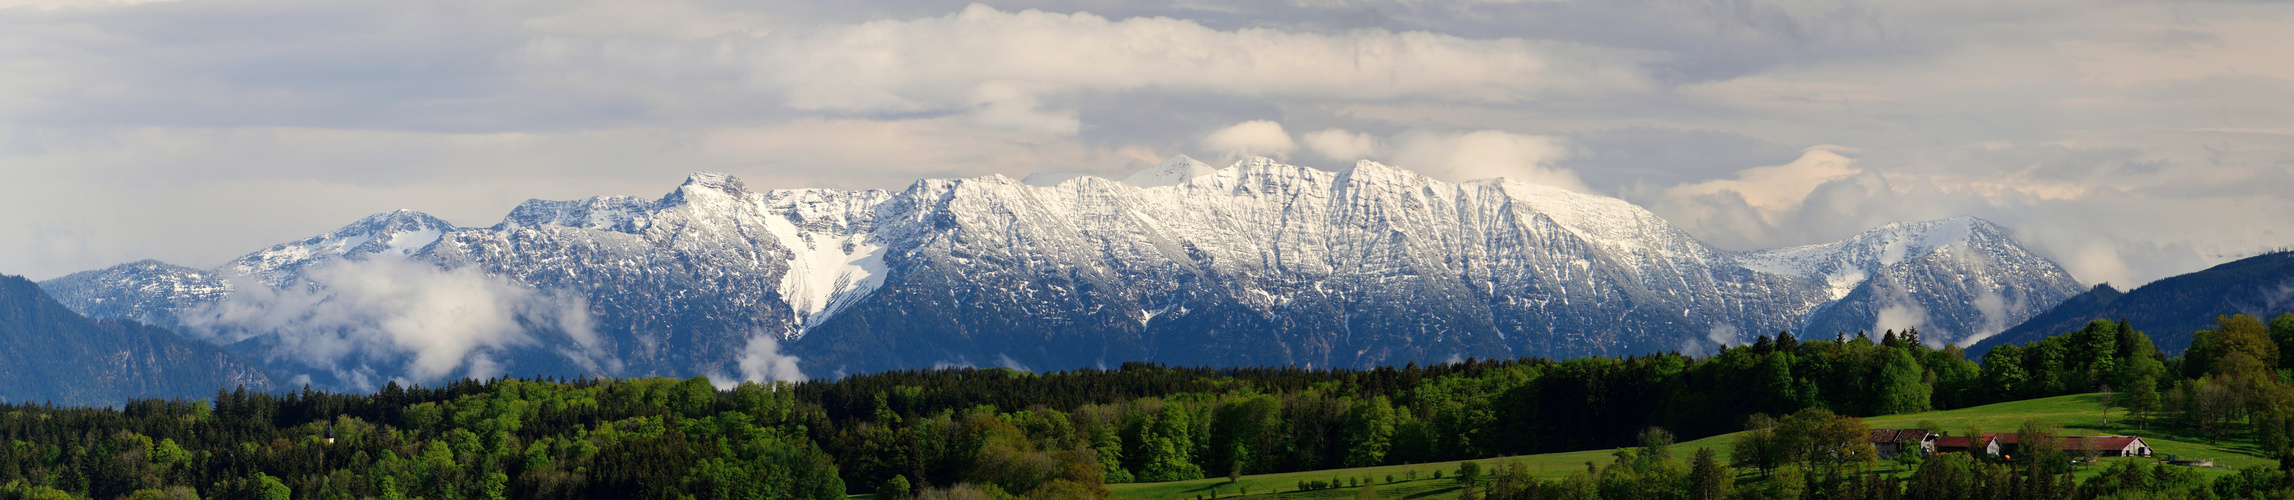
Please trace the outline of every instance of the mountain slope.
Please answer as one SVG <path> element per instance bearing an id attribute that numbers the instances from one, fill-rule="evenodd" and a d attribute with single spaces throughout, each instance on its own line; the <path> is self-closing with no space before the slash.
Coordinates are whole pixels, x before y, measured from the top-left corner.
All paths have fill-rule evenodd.
<path id="1" fill-rule="evenodd" d="M 47 294 L 81 314 L 94 318 L 122 319 L 154 325 L 178 325 L 183 322 L 177 313 L 220 301 L 233 290 L 223 273 L 173 265 L 153 260 L 145 260 L 100 270 L 79 272 L 40 283 Z"/>
<path id="2" fill-rule="evenodd" d="M 1344 172 L 1327 172 L 1260 159 L 1165 186 L 1144 188 L 1086 177 L 1041 190 L 1000 178 L 924 182 L 894 198 L 893 212 L 929 215 L 921 220 L 880 222 L 925 235 L 890 245 L 887 260 L 896 271 L 884 291 L 824 327 L 836 332 L 832 342 L 807 339 L 796 346 L 829 362 L 869 366 L 870 357 L 911 355 L 899 364 L 1034 362 L 1075 358 L 1101 364 L 1141 358 L 1188 364 L 1359 365 L 1481 356 L 1617 354 L 1675 348 L 1700 340 L 1714 323 L 1748 331 L 1794 327 L 1790 317 L 1818 301 L 1801 280 L 1750 273 L 1645 211 L 1621 201 L 1510 181 L 1449 184 L 1368 161 Z M 1043 332 L 1041 336 L 982 338 L 981 331 Z M 898 330 L 898 338 L 870 334 Z M 1737 286 L 1750 281 L 1760 293 Z"/>
<path id="3" fill-rule="evenodd" d="M 2079 283 L 2053 262 L 2024 250 L 1999 226 L 1977 218 L 1961 217 L 1947 220 L 1888 224 L 1835 243 L 1747 253 L 1744 258 L 1747 267 L 1822 281 L 1837 300 L 1813 311 L 1802 330 L 1813 333 L 1871 331 L 1917 326 L 1928 337 L 1955 340 L 1993 335 L 2079 292 Z"/>
<path id="4" fill-rule="evenodd" d="M 2294 311 L 2294 252 L 2278 252 L 2237 260 L 2197 272 L 2161 279 L 2122 294 L 2107 286 L 2099 286 L 2001 334 L 1970 347 L 1970 354 L 1980 354 L 2004 343 L 2023 343 L 2074 330 L 2095 319 L 2124 320 L 2150 336 L 2167 355 L 2178 355 L 2190 345 L 2194 331 L 2214 329 L 2214 320 L 2218 315 L 2249 314 L 2268 320 L 2271 315 Z"/>
<path id="5" fill-rule="evenodd" d="M 466 356 L 466 374 L 576 370 L 582 374 L 764 377 L 801 370 L 816 375 L 955 364 L 1056 369 L 1140 360 L 1211 365 L 1363 366 L 1472 357 L 1571 356 L 1705 349 L 1781 329 L 1870 329 L 1909 293 L 1939 294 L 1908 320 L 1939 341 L 1988 332 L 1985 325 L 2020 321 L 2025 309 L 1950 307 L 1995 296 L 2003 304 L 2053 303 L 2078 291 L 2060 268 L 2019 248 L 2003 230 L 1975 218 L 1891 226 L 1833 245 L 1744 254 L 1714 249 L 1625 201 L 1514 181 L 1445 182 L 1370 161 L 1331 172 L 1258 158 L 1215 169 L 1182 156 L 1121 180 L 1079 175 L 922 180 L 901 191 L 751 190 L 729 175 L 697 174 L 660 199 L 611 196 L 569 201 L 531 200 L 491 227 L 460 228 L 411 211 L 379 214 L 331 233 L 251 254 L 208 274 L 251 277 L 257 289 L 230 291 L 234 301 L 179 301 L 138 291 L 189 278 L 186 270 L 116 269 L 95 275 L 148 277 L 51 282 L 75 290 L 73 306 L 164 319 L 160 309 L 252 356 L 325 367 L 336 339 L 282 329 L 230 329 L 300 308 L 330 311 L 290 317 L 372 319 L 340 329 L 391 333 L 368 345 L 411 352 L 432 335 L 377 325 L 422 314 L 350 314 L 331 307 L 397 291 L 367 292 L 413 271 L 355 272 L 391 262 L 416 262 L 484 294 L 438 301 L 490 305 L 525 329 L 422 355 L 436 364 Z M 332 299 L 307 295 L 331 287 L 356 287 Z M 338 378 L 391 377 L 337 369 Z M 415 297 L 378 304 L 426 303 Z M 548 313 L 575 306 L 584 314 Z"/>
<path id="6" fill-rule="evenodd" d="M 214 346 L 187 339 L 166 330 L 129 321 L 88 319 L 57 303 L 32 282 L 16 276 L 0 275 L 0 401 L 19 403 L 47 401 L 69 405 L 108 405 L 134 398 L 199 398 L 212 396 L 216 390 L 241 386 L 264 391 L 274 387 L 267 374 Z"/>
<path id="7" fill-rule="evenodd" d="M 367 217 L 334 231 L 295 242 L 281 244 L 243 256 L 226 264 L 223 270 L 230 274 L 255 278 L 261 283 L 276 287 L 286 286 L 302 277 L 305 265 L 322 265 L 336 258 L 362 259 L 377 255 L 400 257 L 408 256 L 438 240 L 441 236 L 458 229 L 451 224 L 423 213 L 402 209 Z"/>

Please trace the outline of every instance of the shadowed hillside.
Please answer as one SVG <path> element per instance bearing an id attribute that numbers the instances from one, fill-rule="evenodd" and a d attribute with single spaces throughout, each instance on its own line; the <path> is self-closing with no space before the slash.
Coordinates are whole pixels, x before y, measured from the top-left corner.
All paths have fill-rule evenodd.
<path id="1" fill-rule="evenodd" d="M 268 375 L 220 349 L 159 328 L 128 321 L 88 319 L 64 307 L 44 293 L 36 284 L 19 276 L 0 276 L 0 402 L 52 402 L 69 405 L 114 405 L 132 398 L 194 398 L 212 396 L 218 389 L 242 386 L 269 391 L 274 385 Z"/>

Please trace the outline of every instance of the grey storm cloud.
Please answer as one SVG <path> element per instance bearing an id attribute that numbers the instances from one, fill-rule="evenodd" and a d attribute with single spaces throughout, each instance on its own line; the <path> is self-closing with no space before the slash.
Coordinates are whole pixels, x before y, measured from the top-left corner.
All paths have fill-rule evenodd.
<path id="1" fill-rule="evenodd" d="M 1974 215 L 1998 221 L 2085 281 L 2131 285 L 2294 242 L 2283 222 L 2294 218 L 2294 67 L 2274 62 L 2294 49 L 2294 4 L 2260 2 L 1642 0 L 1177 2 L 830 2 L 610 1 L 382 2 L 251 0 L 0 0 L 0 182 L 1 239 L 0 271 L 45 278 L 147 257 L 204 268 L 252 249 L 317 233 L 370 213 L 409 207 L 469 225 L 487 225 L 523 199 L 657 194 L 690 171 L 728 171 L 759 187 L 898 188 L 917 178 L 1064 171 L 1117 175 L 1178 155 L 1270 154 L 1329 169 L 1367 158 L 1448 178 L 1508 176 L 1620 197 L 1648 207 L 1723 248 L 1769 247 L 1832 240 L 1883 222 Z M 775 348 L 760 343 L 742 378 L 787 379 Z"/>

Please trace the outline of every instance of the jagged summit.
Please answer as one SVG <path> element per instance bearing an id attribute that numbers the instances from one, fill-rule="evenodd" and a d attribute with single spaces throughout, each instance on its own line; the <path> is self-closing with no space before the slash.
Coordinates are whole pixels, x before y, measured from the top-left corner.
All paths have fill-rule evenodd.
<path id="1" fill-rule="evenodd" d="M 1183 154 L 1172 157 L 1158 165 L 1135 173 L 1122 179 L 1123 183 L 1139 187 L 1155 187 L 1177 185 L 1192 179 L 1215 173 L 1219 170 Z M 1260 160 L 1264 158 L 1253 158 Z"/>
<path id="2" fill-rule="evenodd" d="M 628 196 L 602 196 L 579 200 L 553 200 L 531 199 L 514 208 L 494 230 L 510 230 L 543 225 L 554 225 L 630 233 L 641 230 L 646 221 L 634 215 L 650 210 L 657 205 L 657 201 Z"/>
<path id="3" fill-rule="evenodd" d="M 727 174 L 712 172 L 697 172 L 690 175 L 680 186 L 679 192 L 694 188 L 701 188 L 714 190 L 731 194 L 739 194 L 748 192 L 745 186 L 738 178 Z"/>
<path id="4" fill-rule="evenodd" d="M 181 266 L 154 259 L 146 259 L 119 265 L 102 270 L 83 271 L 66 276 L 66 278 L 77 276 L 93 276 L 108 272 L 125 271 L 160 272 L 170 272 L 179 271 L 191 273 L 199 273 L 199 269 Z"/>
<path id="5" fill-rule="evenodd" d="M 1179 364 L 1362 366 L 1467 357 L 1572 356 L 1700 349 L 1776 330 L 1862 329 L 1903 318 L 1917 318 L 1926 338 L 1960 338 L 2080 291 L 2060 268 L 2019 248 L 2000 228 L 1975 218 L 1887 225 L 1837 243 L 1743 254 L 1713 249 L 1641 207 L 1623 200 L 1512 180 L 1445 181 L 1372 161 L 1334 172 L 1251 157 L 1219 170 L 1181 154 L 1117 182 L 1051 174 L 920 180 L 899 191 L 808 189 L 750 191 L 732 176 L 697 172 L 662 197 L 603 196 L 577 200 L 528 200 L 490 228 L 459 228 L 412 213 L 378 216 L 339 231 L 253 253 L 232 265 L 257 269 L 275 287 L 328 260 L 392 254 L 450 269 L 475 271 L 586 304 L 599 337 L 572 348 L 542 343 L 487 355 L 507 366 L 566 366 L 569 355 L 592 376 L 736 374 L 754 338 L 770 338 L 820 374 L 1000 362 L 1050 369 L 1148 360 Z M 211 294 L 127 293 L 169 280 L 197 284 L 194 270 L 144 270 L 86 285 L 67 305 L 155 317 L 212 302 Z"/>
<path id="6" fill-rule="evenodd" d="M 1040 187 L 1052 187 L 1074 179 L 1098 176 L 1079 172 L 1039 172 L 1030 174 L 1021 180 L 1023 184 Z"/>
<path id="7" fill-rule="evenodd" d="M 343 235 L 353 235 L 362 234 L 378 236 L 395 236 L 411 232 L 432 231 L 452 231 L 456 226 L 444 220 L 421 212 L 405 209 L 399 209 L 368 216 L 335 231 L 330 234 Z"/>
<path id="8" fill-rule="evenodd" d="M 514 230 L 546 225 L 553 225 L 634 234 L 640 233 L 655 223 L 654 213 L 667 208 L 685 205 L 697 197 L 710 198 L 732 197 L 741 198 L 753 195 L 738 178 L 727 174 L 711 172 L 695 172 L 677 187 L 656 200 L 622 195 L 600 196 L 577 200 L 555 200 L 529 199 L 513 209 L 493 230 Z"/>
<path id="9" fill-rule="evenodd" d="M 437 241 L 444 235 L 460 229 L 453 224 L 421 212 L 402 209 L 371 215 L 336 230 L 299 241 L 277 245 L 236 259 L 225 265 L 224 270 L 239 275 L 254 277 L 266 283 L 278 285 L 290 282 L 306 266 L 337 258 L 362 259 L 374 256 L 409 257 Z"/>
<path id="10" fill-rule="evenodd" d="M 751 194 L 742 182 L 730 175 L 708 172 L 699 172 L 690 175 L 685 182 L 662 198 L 658 203 L 664 206 L 674 206 L 710 200 L 720 200 L 745 197 Z"/>
<path id="11" fill-rule="evenodd" d="M 1868 272 L 1876 268 L 1922 257 L 1953 244 L 1976 238 L 1996 239 L 2005 237 L 2005 231 L 1990 221 L 1969 215 L 1940 220 L 1888 223 L 1837 242 L 1741 253 L 1738 259 L 1748 267 L 1766 272 L 1818 278 L 1845 273 Z M 1846 278 L 1845 281 L 1860 281 L 1862 278 Z"/>
<path id="12" fill-rule="evenodd" d="M 1965 216 L 1946 219 L 1885 224 L 1839 242 L 1737 254 L 1740 263 L 1753 270 L 1802 277 L 1822 284 L 1832 302 L 1814 310 L 1802 329 L 1818 332 L 1883 331 L 1917 327 L 1931 343 L 1980 339 L 1997 333 L 2083 290 L 2079 283 L 2058 265 L 2019 246 L 2004 228 L 1981 218 Z"/>
<path id="13" fill-rule="evenodd" d="M 221 300 L 232 290 L 231 284 L 217 272 L 175 265 L 148 259 L 99 270 L 83 271 L 43 282 L 40 286 L 51 296 L 89 317 L 125 319 L 156 325 L 174 325 L 180 321 L 175 311 Z"/>

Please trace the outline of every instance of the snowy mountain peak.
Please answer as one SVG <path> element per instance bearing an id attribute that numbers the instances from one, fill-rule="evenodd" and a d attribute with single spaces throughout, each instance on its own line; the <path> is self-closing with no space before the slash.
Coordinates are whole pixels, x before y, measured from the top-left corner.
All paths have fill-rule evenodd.
<path id="1" fill-rule="evenodd" d="M 1947 219 L 1912 222 L 1891 222 L 1861 233 L 1849 241 L 1863 240 L 1867 243 L 1904 246 L 1908 251 L 1929 250 L 1970 238 L 1980 232 L 1998 232 L 1997 226 L 1985 220 L 1969 216 L 1962 216 Z M 1919 255 L 1906 255 L 1902 258 L 1915 258 Z"/>
<path id="2" fill-rule="evenodd" d="M 690 175 L 679 187 L 662 198 L 660 205 L 671 206 L 689 203 L 697 199 L 723 199 L 723 197 L 743 197 L 750 193 L 740 180 L 727 174 L 708 172 L 699 172 Z"/>
<path id="3" fill-rule="evenodd" d="M 456 228 L 453 224 L 421 212 L 403 209 L 371 215 L 338 229 L 335 234 L 394 234 L 412 231 L 435 230 L 449 231 Z"/>
<path id="4" fill-rule="evenodd" d="M 1040 172 L 1030 174 L 1021 180 L 1023 184 L 1040 187 L 1052 187 L 1073 179 L 1089 177 L 1097 177 L 1090 174 L 1078 172 Z"/>
<path id="5" fill-rule="evenodd" d="M 553 200 L 531 199 L 513 209 L 495 229 L 511 230 L 544 225 L 553 225 L 627 233 L 636 233 L 644 228 L 648 221 L 643 215 L 656 207 L 655 201 L 629 196 L 602 196 L 581 200 Z"/>
<path id="6" fill-rule="evenodd" d="M 1161 164 L 1135 173 L 1121 180 L 1123 183 L 1139 187 L 1154 187 L 1178 185 L 1188 180 L 1215 173 L 1219 170 L 1182 154 L 1173 156 Z"/>
<path id="7" fill-rule="evenodd" d="M 309 282 L 303 273 L 337 262 L 387 254 L 506 280 L 589 311 L 527 333 L 543 343 L 487 351 L 520 372 L 628 376 L 722 373 L 755 357 L 756 335 L 773 335 L 812 371 L 875 370 L 995 360 L 1048 368 L 1139 359 L 1198 364 L 1354 366 L 1459 357 L 1615 355 L 1669 349 L 1699 349 L 1777 330 L 1828 332 L 1914 325 L 1940 339 L 1993 332 L 2079 291 L 2060 267 L 2022 250 L 1998 227 L 1976 218 L 1889 224 L 1831 244 L 1742 253 L 1712 249 L 1641 207 L 1613 198 L 1502 178 L 1454 183 L 1372 161 L 1330 171 L 1252 157 L 1218 170 L 1182 155 L 1116 182 L 1081 175 L 920 179 L 901 191 L 802 189 L 751 191 L 730 175 L 698 172 L 660 198 L 617 196 L 523 202 L 493 228 L 459 228 L 414 211 L 378 214 L 334 232 L 260 251 L 211 272 L 143 264 L 54 283 L 75 309 L 162 322 L 216 301 L 232 288 L 218 277 L 248 272 L 273 288 Z M 294 349 L 279 342 L 246 349 Z"/>
<path id="8" fill-rule="evenodd" d="M 1341 171 L 1337 174 L 1345 180 L 1363 184 L 1376 183 L 1419 183 L 1432 179 L 1417 172 L 1368 160 L 1360 160 L 1352 167 Z"/>
<path id="9" fill-rule="evenodd" d="M 1829 274 L 1853 270 L 1865 271 L 1925 256 L 1936 250 L 1978 235 L 1995 236 L 2003 233 L 1995 224 L 1979 218 L 1964 216 L 1948 219 L 1911 222 L 1893 222 L 1876 227 L 1844 240 L 1830 243 L 1748 252 L 1739 255 L 1740 262 L 1748 268 L 1765 272 L 1820 279 Z"/>
<path id="10" fill-rule="evenodd" d="M 327 252 L 338 256 L 353 253 L 375 253 L 388 252 L 401 257 L 408 255 L 437 240 L 441 235 L 458 229 L 454 224 L 421 212 L 402 209 L 369 216 L 332 232 L 284 246 L 320 244 Z"/>
<path id="11" fill-rule="evenodd" d="M 1341 173 L 1350 172 L 1355 169 L 1366 169 L 1395 168 L 1375 161 L 1366 160 L 1359 160 L 1353 165 L 1341 171 Z"/>
<path id="12" fill-rule="evenodd" d="M 1238 161 L 1227 169 L 1248 170 L 1263 170 L 1272 168 L 1289 169 L 1296 169 L 1307 168 L 1286 164 L 1276 159 L 1260 156 L 1252 156 Z M 1226 169 L 1220 169 L 1203 173 L 1206 175 Z"/>
<path id="13" fill-rule="evenodd" d="M 402 209 L 368 216 L 334 231 L 295 242 L 282 244 L 243 256 L 227 264 L 226 269 L 245 275 L 257 277 L 270 284 L 280 285 L 290 281 L 306 265 L 336 258 L 362 259 L 377 255 L 406 258 L 438 241 L 442 236 L 459 228 L 441 219 L 416 211 Z"/>
<path id="14" fill-rule="evenodd" d="M 42 287 L 50 294 L 88 316 L 102 318 L 123 318 L 156 325 L 171 325 L 178 322 L 177 310 L 219 300 L 232 290 L 231 283 L 214 272 L 169 264 L 155 260 L 144 260 L 103 269 L 75 273 L 43 283 Z"/>
<path id="15" fill-rule="evenodd" d="M 83 274 L 99 273 L 111 271 L 134 272 L 181 272 L 195 276 L 204 271 L 199 269 L 176 265 L 153 259 L 145 259 L 97 271 L 84 271 L 72 274 L 75 276 Z"/>
<path id="16" fill-rule="evenodd" d="M 697 172 L 692 174 L 680 186 L 680 190 L 695 188 L 706 188 L 733 194 L 743 193 L 747 191 L 744 184 L 737 178 L 727 174 L 711 172 Z"/>
<path id="17" fill-rule="evenodd" d="M 1757 271 L 1802 277 L 1826 284 L 1835 299 L 1843 297 L 1884 268 L 1925 258 L 1940 251 L 1977 245 L 1996 248 L 1992 251 L 2014 253 L 2018 257 L 2027 256 L 2000 227 L 1990 221 L 1970 216 L 1962 216 L 1948 219 L 1884 224 L 1844 240 L 1831 243 L 1741 253 L 1737 255 L 1740 265 Z"/>
<path id="18" fill-rule="evenodd" d="M 1739 264 L 1755 270 L 1804 277 L 1825 287 L 1833 301 L 1817 308 L 1802 328 L 1809 332 L 1842 332 L 1917 328 L 1930 335 L 1931 343 L 1949 340 L 1964 343 L 1976 341 L 2010 327 L 2081 290 L 2076 280 L 2056 264 L 2021 247 L 2003 228 L 1980 218 L 1958 217 L 1949 219 L 1885 224 L 1839 242 L 1739 254 Z"/>

